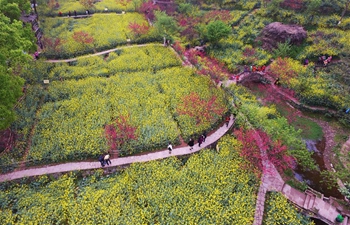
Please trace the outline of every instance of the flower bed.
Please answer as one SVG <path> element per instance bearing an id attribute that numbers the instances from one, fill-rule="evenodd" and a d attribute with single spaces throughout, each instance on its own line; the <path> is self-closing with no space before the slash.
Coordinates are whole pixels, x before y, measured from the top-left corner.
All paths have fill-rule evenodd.
<path id="1" fill-rule="evenodd" d="M 72 175 L 65 175 L 57 179 L 46 176 L 41 177 L 26 184 L 16 185 L 2 184 L 0 195 L 0 224 L 20 223 L 28 224 L 40 221 L 44 224 L 89 224 L 93 223 L 100 224 L 104 223 L 113 224 L 185 224 L 189 223 L 204 224 L 253 224 L 258 183 L 254 176 L 241 168 L 243 160 L 234 149 L 238 149 L 237 142 L 232 138 L 224 138 L 220 143 L 220 154 L 213 151 L 205 151 L 190 157 L 184 165 L 179 159 L 174 157 L 159 161 L 153 161 L 145 163 L 136 163 L 123 171 L 107 176 L 101 176 L 102 171 L 97 171 L 93 175 L 86 177 L 79 177 Z"/>
<path id="2" fill-rule="evenodd" d="M 295 207 L 291 205 L 283 195 L 279 193 L 275 192 L 269 192 L 267 200 L 265 204 L 265 211 L 264 216 L 263 225 L 273 225 L 277 224 L 294 225 L 310 225 L 314 224 L 309 218 L 299 213 Z"/>
<path id="3" fill-rule="evenodd" d="M 95 14 L 91 17 L 82 19 L 64 18 L 47 18 L 41 23 L 44 35 L 43 41 L 45 46 L 43 56 L 49 58 L 70 58 L 78 55 L 89 54 L 93 53 L 95 51 L 101 51 L 110 48 L 114 48 L 118 45 L 126 44 L 128 43 L 127 39 L 133 38 L 131 31 L 128 27 L 130 23 L 148 24 L 147 22 L 141 14 L 133 13 L 121 14 L 123 15 L 111 14 Z M 142 35 L 136 39 L 130 40 L 131 43 L 137 42 L 136 43 L 148 41 L 148 42 L 160 40 L 151 27 L 147 34 Z"/>
<path id="4" fill-rule="evenodd" d="M 222 116 L 228 110 L 224 92 L 216 87 L 209 78 L 195 75 L 193 69 L 178 67 L 179 62 L 175 55 L 167 48 L 154 46 L 132 49 L 136 51 L 132 58 L 131 49 L 120 52 L 120 57 L 117 53 L 111 54 L 103 65 L 101 57 L 94 57 L 77 62 L 75 66 L 59 65 L 52 69 L 50 77 L 58 80 L 50 82 L 45 102 L 38 114 L 39 121 L 34 134 L 28 160 L 38 162 L 55 162 L 64 160 L 83 159 L 96 156 L 109 148 L 104 133 L 105 126 L 112 124 L 119 118 L 127 118 L 128 126 L 136 128 L 135 133 L 136 139 L 123 142 L 119 149 L 121 155 L 130 155 L 138 152 L 149 151 L 166 147 L 167 142 L 179 143 L 179 136 L 186 140 L 192 135 L 208 130 L 220 121 Z M 187 96 L 197 100 L 185 105 Z M 71 78 L 81 78 L 85 76 L 91 76 L 81 79 L 60 80 L 60 77 Z M 80 70 L 84 65 L 86 74 L 82 75 Z M 95 77 L 101 75 L 101 71 L 105 71 L 106 77 Z"/>
<path id="5" fill-rule="evenodd" d="M 149 44 L 145 47 L 133 46 L 130 48 L 122 48 L 113 52 L 108 54 L 107 58 L 104 56 L 98 56 L 79 59 L 79 60 L 70 64 L 65 63 L 55 64 L 53 68 L 50 71 L 48 78 L 51 80 L 72 79 L 71 78 L 77 79 L 94 76 L 98 76 L 105 77 L 113 75 L 116 73 L 125 72 L 156 71 L 162 69 L 181 65 L 181 61 L 168 49 L 162 46 Z"/>
<path id="6" fill-rule="evenodd" d="M 58 0 L 60 1 L 50 0 L 51 1 L 37 0 L 38 5 L 37 10 L 40 15 L 51 16 L 58 16 L 60 11 L 63 16 L 67 16 L 70 11 L 72 17 L 74 14 L 74 9 L 77 13 L 77 15 L 86 15 L 86 9 L 79 1 L 71 0 Z M 95 1 L 93 5 L 95 7 L 90 7 L 89 11 L 92 13 L 113 12 L 121 13 L 122 11 L 126 11 L 130 12 L 135 11 L 137 7 L 141 4 L 141 2 L 124 0 L 119 1 L 113 0 L 104 0 L 102 1 Z"/>

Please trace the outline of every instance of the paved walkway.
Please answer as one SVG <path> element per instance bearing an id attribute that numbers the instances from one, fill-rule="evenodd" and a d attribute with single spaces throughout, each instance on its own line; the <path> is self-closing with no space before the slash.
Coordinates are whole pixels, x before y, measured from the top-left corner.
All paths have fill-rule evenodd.
<path id="1" fill-rule="evenodd" d="M 205 148 L 209 146 L 213 143 L 217 141 L 233 126 L 234 122 L 233 116 L 231 114 L 231 119 L 228 128 L 225 124 L 213 133 L 207 137 L 205 142 L 199 147 L 197 143 L 193 148 L 193 150 L 189 150 L 189 146 L 177 148 L 174 148 L 171 154 L 166 150 L 160 151 L 138 156 L 121 157 L 116 159 L 112 159 L 112 165 L 104 167 L 105 168 L 126 165 L 137 162 L 144 162 L 161 159 L 167 158 L 173 156 L 178 156 L 191 154 Z M 17 179 L 25 177 L 38 176 L 38 175 L 51 174 L 65 172 L 81 170 L 85 170 L 101 168 L 101 164 L 96 159 L 96 162 L 78 162 L 66 163 L 57 165 L 49 166 L 45 166 L 37 168 L 23 170 L 17 171 L 2 175 L 0 175 L 0 182 L 8 181 Z"/>
<path id="2" fill-rule="evenodd" d="M 280 192 L 291 202 L 307 214 L 315 215 L 313 217 L 320 219 L 328 224 L 335 224 L 335 219 L 337 215 L 341 213 L 336 207 L 324 200 L 323 195 L 315 192 L 309 189 L 304 192 L 302 192 L 286 184 L 273 164 L 265 156 L 266 150 L 262 144 L 262 141 L 257 132 L 254 138 L 259 146 L 263 161 L 262 163 L 264 168 L 263 171 L 261 182 L 257 196 L 255 213 L 253 225 L 261 225 L 263 220 L 264 210 L 265 198 L 267 191 L 275 191 Z M 350 225 L 350 221 L 348 216 L 343 215 L 345 219 L 341 225 Z"/>
<path id="3" fill-rule="evenodd" d="M 83 58 L 86 58 L 94 56 L 102 55 L 113 52 L 117 50 L 128 48 L 132 48 L 148 46 L 150 45 L 155 46 L 163 46 L 163 44 L 139 44 L 141 45 L 136 45 L 124 46 L 107 50 L 100 52 L 99 52 L 92 54 L 84 55 L 74 58 L 67 59 L 53 60 L 55 59 L 49 60 L 44 61 L 46 62 L 53 63 L 70 62 L 76 61 Z"/>

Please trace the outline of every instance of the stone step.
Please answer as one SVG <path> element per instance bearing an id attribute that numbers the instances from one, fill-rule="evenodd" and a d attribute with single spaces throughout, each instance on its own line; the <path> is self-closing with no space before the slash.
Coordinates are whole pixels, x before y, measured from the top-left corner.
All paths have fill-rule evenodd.
<path id="1" fill-rule="evenodd" d="M 303 204 L 303 208 L 307 209 L 309 208 L 307 208 L 311 197 L 309 194 L 306 194 L 306 196 Z"/>
<path id="2" fill-rule="evenodd" d="M 314 195 L 310 196 L 310 199 L 308 204 L 308 208 L 306 209 L 312 209 L 314 205 L 316 197 L 317 196 Z"/>

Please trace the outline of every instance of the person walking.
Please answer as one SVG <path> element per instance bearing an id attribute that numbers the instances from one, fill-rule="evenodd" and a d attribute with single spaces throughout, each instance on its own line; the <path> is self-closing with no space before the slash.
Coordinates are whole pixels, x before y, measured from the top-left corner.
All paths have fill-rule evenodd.
<path id="1" fill-rule="evenodd" d="M 173 150 L 173 148 L 171 144 L 171 142 L 169 142 L 167 149 L 169 150 L 169 154 L 171 154 L 172 150 Z"/>
<path id="2" fill-rule="evenodd" d="M 74 11 L 74 15 L 76 18 L 77 14 L 76 10 L 74 10 Z"/>
<path id="3" fill-rule="evenodd" d="M 194 141 L 191 137 L 190 140 L 188 143 L 189 147 L 190 145 L 190 150 L 192 150 L 194 145 Z"/>
<path id="4" fill-rule="evenodd" d="M 229 125 L 230 120 L 230 116 L 227 116 L 225 121 L 226 125 L 227 128 Z"/>
<path id="5" fill-rule="evenodd" d="M 104 157 L 104 160 L 107 165 L 110 165 L 111 163 L 110 156 L 108 152 Z"/>
<path id="6" fill-rule="evenodd" d="M 105 165 L 104 155 L 100 155 L 98 159 L 101 164 L 102 167 L 106 166 Z"/>
<path id="7" fill-rule="evenodd" d="M 198 139 L 198 146 L 200 147 L 203 142 L 203 138 L 201 134 Z"/>
<path id="8" fill-rule="evenodd" d="M 203 142 L 205 142 L 207 135 L 205 130 L 202 135 L 203 139 Z"/>

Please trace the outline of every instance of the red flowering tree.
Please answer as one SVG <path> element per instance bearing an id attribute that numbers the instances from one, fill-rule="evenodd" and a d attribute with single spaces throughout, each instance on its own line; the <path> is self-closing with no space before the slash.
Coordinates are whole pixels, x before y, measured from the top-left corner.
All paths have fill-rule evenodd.
<path id="1" fill-rule="evenodd" d="M 256 53 L 257 53 L 255 49 L 251 47 L 246 47 L 243 51 L 243 55 L 242 53 L 244 63 L 250 65 L 254 64 L 258 59 L 256 55 Z"/>
<path id="2" fill-rule="evenodd" d="M 206 122 L 210 121 L 211 123 L 216 118 L 214 117 L 219 117 L 226 111 L 226 107 L 218 102 L 216 96 L 213 96 L 207 100 L 206 99 L 202 99 L 197 93 L 192 92 L 192 93 L 188 95 L 183 97 L 182 100 L 183 101 L 177 108 L 177 113 L 181 115 L 187 115 L 195 119 L 197 125 Z"/>
<path id="3" fill-rule="evenodd" d="M 199 56 L 203 56 L 203 53 L 197 51 L 193 49 L 191 49 L 187 51 L 186 50 L 185 54 L 184 54 L 187 59 L 190 63 L 191 64 L 194 66 L 198 66 L 198 62 L 199 62 L 198 60 Z"/>
<path id="4" fill-rule="evenodd" d="M 269 72 L 270 75 L 275 78 L 280 78 L 280 81 L 283 85 L 283 83 L 289 84 L 289 80 L 298 76 L 298 69 L 297 65 L 290 60 L 292 59 L 286 58 L 281 58 L 279 57 L 271 64 Z"/>
<path id="5" fill-rule="evenodd" d="M 211 76 L 209 77 L 217 83 L 221 80 L 225 80 L 223 79 L 230 77 L 230 73 L 225 69 L 225 65 L 224 64 L 219 62 L 218 60 L 204 56 L 205 57 L 200 58 L 201 69 L 197 72 L 199 73 L 197 74 Z"/>
<path id="6" fill-rule="evenodd" d="M 173 45 L 174 50 L 178 53 L 178 54 L 183 55 L 185 51 L 185 49 L 181 44 L 179 41 L 175 41 Z"/>
<path id="7" fill-rule="evenodd" d="M 90 44 L 94 42 L 94 38 L 88 33 L 84 31 L 77 31 L 73 33 L 73 38 L 76 42 L 81 43 L 84 45 L 86 45 Z"/>
<path id="8" fill-rule="evenodd" d="M 254 130 L 252 129 L 244 131 L 240 129 L 235 131 L 234 133 L 238 140 L 240 140 L 242 144 L 242 148 L 240 154 L 251 164 L 247 166 L 253 170 L 253 172 L 259 176 L 263 173 L 273 173 L 273 171 L 269 165 L 273 164 L 278 171 L 282 171 L 294 168 L 295 164 L 295 158 L 289 154 L 287 147 L 282 144 L 281 141 L 272 141 L 266 133 L 260 130 Z"/>
<path id="9" fill-rule="evenodd" d="M 7 151 L 12 149 L 15 144 L 16 139 L 18 135 L 9 128 L 8 129 L 1 131 L 0 132 L 0 153 L 4 151 Z"/>
<path id="10" fill-rule="evenodd" d="M 146 17 L 147 18 L 152 21 L 155 19 L 154 11 L 159 10 L 159 7 L 157 5 L 153 4 L 153 1 L 149 1 L 147 2 L 143 2 L 138 9 L 139 12 L 144 14 Z"/>
<path id="11" fill-rule="evenodd" d="M 61 52 L 63 43 L 62 39 L 58 38 L 53 38 L 43 37 L 42 42 L 44 47 L 46 51 L 50 52 L 54 52 L 58 53 Z"/>
<path id="12" fill-rule="evenodd" d="M 200 20 L 199 18 L 189 17 L 178 16 L 177 20 L 181 29 L 180 34 L 185 37 L 190 41 L 195 39 L 199 37 L 199 33 L 196 28 L 198 23 L 200 22 Z"/>
<path id="13" fill-rule="evenodd" d="M 301 116 L 301 112 L 285 104 L 292 99 L 296 100 L 295 93 L 294 91 L 290 89 L 284 88 L 281 86 L 276 87 L 276 86 L 261 84 L 254 84 L 254 88 L 256 86 L 259 91 L 259 93 L 264 93 L 263 101 L 268 103 L 271 104 L 279 105 L 281 106 L 286 105 L 284 108 L 285 113 L 283 115 L 290 123 L 295 121 L 297 118 Z M 246 82 L 245 86 L 250 86 L 250 84 Z"/>
<path id="14" fill-rule="evenodd" d="M 147 34 L 149 30 L 149 26 L 145 24 L 139 24 L 135 22 L 130 22 L 128 26 L 128 27 L 131 31 L 134 36 L 136 37 L 140 37 L 142 35 Z"/>
<path id="15" fill-rule="evenodd" d="M 105 128 L 105 135 L 107 139 L 110 149 L 111 150 L 115 150 L 121 147 L 122 145 L 130 140 L 136 140 L 137 138 L 135 131 L 136 133 L 136 128 L 129 124 L 129 115 L 125 116 L 121 116 L 117 118 L 113 124 L 106 125 Z"/>

